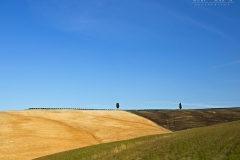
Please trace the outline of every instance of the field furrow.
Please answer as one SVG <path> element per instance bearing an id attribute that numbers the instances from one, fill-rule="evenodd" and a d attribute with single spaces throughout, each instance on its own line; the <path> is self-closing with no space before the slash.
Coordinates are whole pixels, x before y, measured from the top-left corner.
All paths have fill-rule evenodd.
<path id="1" fill-rule="evenodd" d="M 166 133 L 171 132 L 142 117 L 123 111 L 100 111 L 72 110 L 26 110 L 24 111 L 10 111 L 0 112 L 0 142 L 1 146 L 0 155 L 0 159 L 7 160 L 26 160 L 50 154 L 77 148 L 102 143 L 128 139 L 148 135 Z"/>

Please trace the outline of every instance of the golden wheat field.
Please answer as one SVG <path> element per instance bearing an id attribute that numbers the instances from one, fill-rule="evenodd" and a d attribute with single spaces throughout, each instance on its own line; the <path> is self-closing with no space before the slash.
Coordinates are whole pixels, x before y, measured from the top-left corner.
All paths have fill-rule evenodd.
<path id="1" fill-rule="evenodd" d="M 0 160 L 25 160 L 35 158 L 46 155 L 59 152 L 86 146 L 108 142 L 128 139 L 147 135 L 169 133 L 170 131 L 158 126 L 154 123 L 144 118 L 127 112 L 118 110 L 114 111 L 94 110 L 24 110 L 20 111 L 8 111 L 0 112 Z"/>

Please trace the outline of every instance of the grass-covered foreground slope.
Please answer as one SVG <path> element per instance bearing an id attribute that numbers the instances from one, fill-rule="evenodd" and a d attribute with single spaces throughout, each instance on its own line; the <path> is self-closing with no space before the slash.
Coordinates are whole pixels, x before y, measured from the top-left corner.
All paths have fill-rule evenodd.
<path id="1" fill-rule="evenodd" d="M 180 159 L 209 160 L 217 160 L 226 159 L 235 160 L 239 159 L 240 155 L 240 121 L 231 122 L 205 127 L 197 128 L 161 135 L 157 135 L 149 136 L 128 140 L 109 143 L 92 146 L 73 150 L 60 153 L 39 158 L 36 160 L 79 160 L 83 159 L 90 160 L 88 159 L 105 160 L 119 159 L 126 160 L 133 160 L 142 159 L 147 160 L 162 159 L 171 160 Z"/>

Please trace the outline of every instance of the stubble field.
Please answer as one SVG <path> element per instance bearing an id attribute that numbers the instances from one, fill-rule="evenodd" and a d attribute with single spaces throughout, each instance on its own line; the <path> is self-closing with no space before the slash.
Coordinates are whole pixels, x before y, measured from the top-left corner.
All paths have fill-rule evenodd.
<path id="1" fill-rule="evenodd" d="M 121 140 L 124 140 L 147 135 L 170 133 L 171 131 L 167 130 L 144 118 L 124 111 L 101 111 L 67 110 L 26 110 L 22 111 L 10 111 L 0 112 L 0 142 L 1 146 L 0 155 L 0 159 L 5 160 L 9 160 L 13 159 L 24 160 L 31 159 L 59 152 L 92 145 Z"/>

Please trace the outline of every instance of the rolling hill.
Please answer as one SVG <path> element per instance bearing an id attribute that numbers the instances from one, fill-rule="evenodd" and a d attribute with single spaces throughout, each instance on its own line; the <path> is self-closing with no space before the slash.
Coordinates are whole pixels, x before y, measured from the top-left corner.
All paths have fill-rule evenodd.
<path id="1" fill-rule="evenodd" d="M 163 127 L 172 131 L 178 131 L 186 129 L 208 126 L 209 126 L 222 123 L 240 120 L 240 108 L 210 108 L 206 109 L 196 109 L 168 110 L 129 110 L 130 113 L 133 113 L 141 116 L 150 120 Z"/>
<path id="2" fill-rule="evenodd" d="M 235 121 L 216 125 L 185 130 L 172 133 L 168 134 L 147 136 L 128 140 L 109 143 L 91 146 L 68 151 L 51 155 L 44 157 L 38 158 L 35 160 L 112 160 L 114 159 L 121 160 L 174 160 L 178 159 L 185 160 L 203 160 L 239 160 L 240 154 L 240 121 Z"/>
<path id="3" fill-rule="evenodd" d="M 171 132 L 157 125 L 151 121 L 139 116 L 123 111 L 106 111 L 100 110 L 96 111 L 78 110 L 24 110 L 22 111 L 10 111 L 0 112 L 0 142 L 1 146 L 0 155 L 0 160 L 25 160 L 34 158 L 59 152 L 92 145 L 115 141 L 124 140 L 147 135 L 168 133 Z"/>

